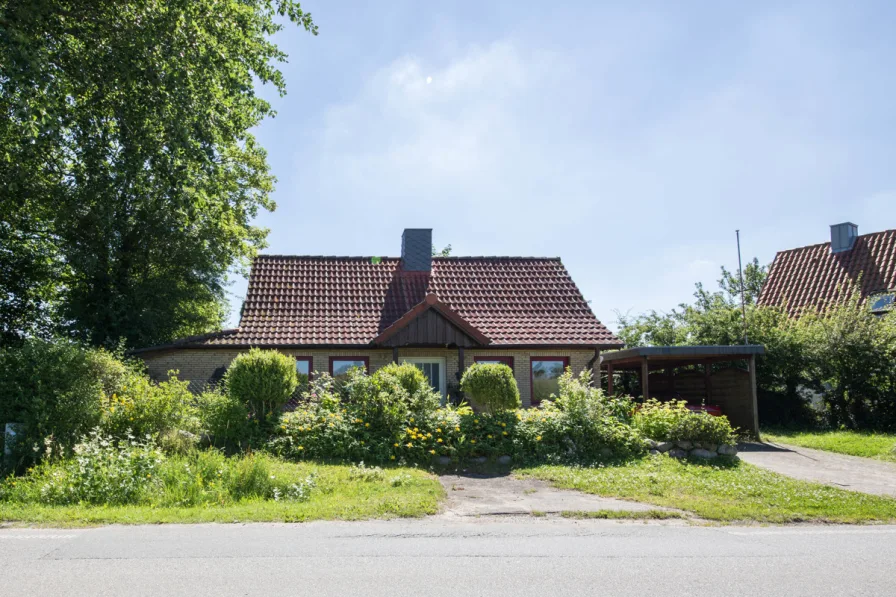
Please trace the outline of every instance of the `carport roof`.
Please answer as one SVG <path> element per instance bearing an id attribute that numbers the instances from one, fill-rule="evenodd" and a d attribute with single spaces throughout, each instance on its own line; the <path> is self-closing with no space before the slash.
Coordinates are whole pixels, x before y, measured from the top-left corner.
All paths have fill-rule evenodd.
<path id="1" fill-rule="evenodd" d="M 626 368 L 627 365 L 640 367 L 645 358 L 648 362 L 656 364 L 660 363 L 665 366 L 693 364 L 709 361 L 730 361 L 746 359 L 753 355 L 761 355 L 766 353 L 763 345 L 703 345 L 701 346 L 657 346 L 639 347 L 602 353 L 600 357 L 600 365 L 611 364 L 616 368 Z"/>

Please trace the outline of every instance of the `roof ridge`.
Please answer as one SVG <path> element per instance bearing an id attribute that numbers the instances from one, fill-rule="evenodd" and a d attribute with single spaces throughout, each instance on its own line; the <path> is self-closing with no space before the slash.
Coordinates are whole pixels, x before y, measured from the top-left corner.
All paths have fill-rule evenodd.
<path id="1" fill-rule="evenodd" d="M 321 260 L 326 259 L 349 260 L 369 260 L 374 258 L 384 260 L 400 260 L 402 257 L 373 255 L 367 256 L 320 255 L 300 255 L 272 254 L 260 253 L 254 258 L 307 259 Z M 561 257 L 557 256 L 553 257 L 541 256 L 504 256 L 500 255 L 490 256 L 481 255 L 483 256 L 432 256 L 433 261 L 468 260 L 529 260 L 552 261 L 562 261 Z"/>
<path id="2" fill-rule="evenodd" d="M 777 251 L 777 254 L 786 253 L 819 247 L 824 246 L 828 246 L 832 243 L 829 241 L 816 243 L 799 247 L 795 247 L 790 249 L 785 249 Z M 863 234 L 856 236 L 856 240 L 869 237 L 891 233 L 896 233 L 896 229 L 890 229 Z"/>

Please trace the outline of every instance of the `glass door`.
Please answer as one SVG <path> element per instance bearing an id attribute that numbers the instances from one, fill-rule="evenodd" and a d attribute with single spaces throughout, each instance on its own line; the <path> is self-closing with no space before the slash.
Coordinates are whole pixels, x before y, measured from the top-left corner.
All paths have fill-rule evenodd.
<path id="1" fill-rule="evenodd" d="M 405 362 L 413 364 L 422 371 L 429 381 L 433 389 L 438 392 L 442 396 L 443 400 L 446 396 L 446 359 L 443 357 L 410 357 L 401 359 Z"/>

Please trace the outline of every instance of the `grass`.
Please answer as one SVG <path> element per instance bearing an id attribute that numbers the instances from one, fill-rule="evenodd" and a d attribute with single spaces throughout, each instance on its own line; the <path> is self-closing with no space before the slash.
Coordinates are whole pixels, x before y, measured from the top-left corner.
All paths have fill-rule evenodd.
<path id="1" fill-rule="evenodd" d="M 762 438 L 767 441 L 823 450 L 844 454 L 892 461 L 896 461 L 896 434 L 890 434 L 855 431 L 798 431 L 774 429 L 762 432 Z"/>
<path id="2" fill-rule="evenodd" d="M 607 497 L 613 497 L 684 510 L 710 521 L 778 523 L 809 522 L 842 523 L 896 522 L 896 499 L 863 494 L 793 479 L 735 460 L 713 464 L 683 461 L 662 456 L 657 456 L 611 466 L 577 467 L 547 465 L 515 471 L 517 475 L 545 480 L 560 488 L 574 489 Z"/>
<path id="3" fill-rule="evenodd" d="M 171 523 L 296 522 L 319 520 L 352 520 L 378 518 L 417 517 L 437 512 L 444 493 L 439 481 L 423 471 L 411 468 L 387 468 L 382 478 L 361 481 L 353 477 L 350 466 L 287 462 L 270 459 L 268 463 L 270 473 L 281 479 L 299 480 L 315 474 L 316 486 L 307 501 L 278 501 L 256 497 L 228 500 L 223 503 L 206 502 L 182 506 L 170 504 L 170 500 L 160 498 L 154 502 L 132 505 L 49 505 L 31 502 L 0 501 L 0 521 L 59 526 L 79 526 L 110 523 L 127 524 Z M 397 484 L 392 481 L 400 474 L 403 482 Z"/>

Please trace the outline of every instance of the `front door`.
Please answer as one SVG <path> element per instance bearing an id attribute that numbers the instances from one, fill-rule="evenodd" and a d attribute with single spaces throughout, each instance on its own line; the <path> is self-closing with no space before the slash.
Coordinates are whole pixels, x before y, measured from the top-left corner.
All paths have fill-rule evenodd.
<path id="1" fill-rule="evenodd" d="M 413 364 L 418 367 L 422 371 L 429 381 L 433 389 L 438 392 L 444 400 L 446 396 L 446 359 L 443 357 L 406 357 L 401 361 Z"/>

